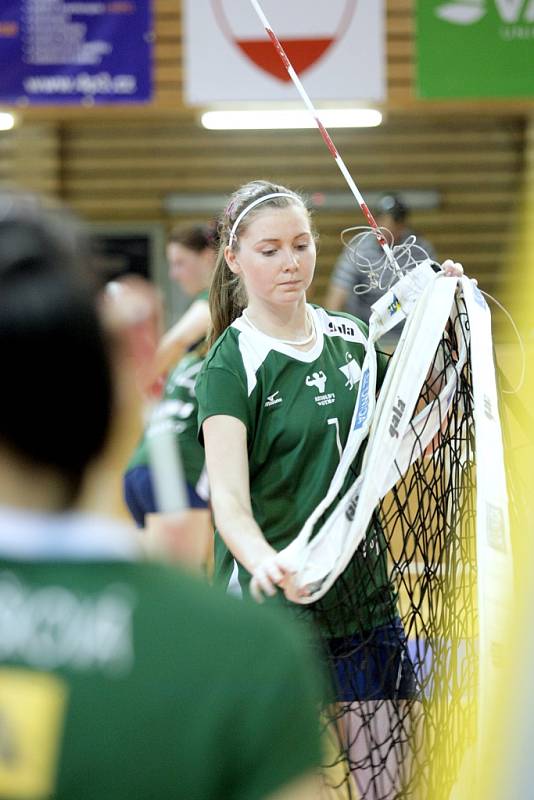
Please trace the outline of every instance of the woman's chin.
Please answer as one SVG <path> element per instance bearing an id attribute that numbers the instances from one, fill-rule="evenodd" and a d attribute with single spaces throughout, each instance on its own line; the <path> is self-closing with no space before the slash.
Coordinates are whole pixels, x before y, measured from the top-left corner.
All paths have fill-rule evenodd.
<path id="1" fill-rule="evenodd" d="M 292 302 L 305 296 L 306 288 L 305 284 L 301 281 L 284 284 L 279 285 L 276 289 L 275 296 L 283 302 L 285 301 Z"/>

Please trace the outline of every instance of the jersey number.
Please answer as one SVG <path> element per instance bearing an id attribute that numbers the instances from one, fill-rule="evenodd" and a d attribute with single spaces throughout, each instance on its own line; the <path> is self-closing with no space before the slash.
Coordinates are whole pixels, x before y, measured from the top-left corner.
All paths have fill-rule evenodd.
<path id="1" fill-rule="evenodd" d="M 335 426 L 336 439 L 336 443 L 338 448 L 339 456 L 341 458 L 343 450 L 341 443 L 340 436 L 339 419 L 336 417 L 327 419 L 327 424 Z"/>

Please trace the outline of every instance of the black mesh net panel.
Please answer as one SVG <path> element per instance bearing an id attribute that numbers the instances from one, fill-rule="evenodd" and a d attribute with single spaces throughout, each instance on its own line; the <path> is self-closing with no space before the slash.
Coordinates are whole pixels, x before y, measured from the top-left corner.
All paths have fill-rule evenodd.
<path id="1" fill-rule="evenodd" d="M 325 751 L 325 797 L 360 798 L 367 800 L 445 797 L 457 778 L 461 756 L 475 737 L 477 671 L 474 434 L 470 363 L 469 358 L 458 376 L 457 388 L 450 408 L 441 412 L 442 428 L 425 450 L 416 438 L 413 464 L 376 508 L 370 527 L 346 570 L 322 599 L 301 610 L 303 615 L 311 615 L 321 634 L 321 646 L 333 687 L 331 700 L 324 709 Z M 455 365 L 462 328 L 458 323 L 443 334 L 419 403 L 437 402 L 447 365 Z M 343 492 L 359 473 L 361 456 L 347 477 Z M 456 299 L 457 311 L 466 319 L 462 299 Z"/>

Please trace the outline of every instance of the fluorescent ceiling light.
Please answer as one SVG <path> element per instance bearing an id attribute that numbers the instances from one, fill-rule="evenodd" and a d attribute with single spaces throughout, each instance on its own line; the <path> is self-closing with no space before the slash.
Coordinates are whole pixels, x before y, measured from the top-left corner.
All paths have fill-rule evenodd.
<path id="1" fill-rule="evenodd" d="M 0 112 L 0 131 L 4 131 L 9 130 L 13 128 L 15 124 L 15 118 L 13 114 L 6 112 Z"/>
<path id="2" fill-rule="evenodd" d="M 210 111 L 202 114 L 201 123 L 205 128 L 215 130 L 233 130 L 284 129 L 313 128 L 316 124 L 314 119 L 307 110 L 301 110 L 280 109 L 278 110 L 242 110 Z M 372 109 L 358 108 L 354 109 L 323 109 L 318 112 L 319 118 L 326 128 L 345 127 L 374 127 L 380 125 L 382 120 L 382 115 L 378 110 Z"/>

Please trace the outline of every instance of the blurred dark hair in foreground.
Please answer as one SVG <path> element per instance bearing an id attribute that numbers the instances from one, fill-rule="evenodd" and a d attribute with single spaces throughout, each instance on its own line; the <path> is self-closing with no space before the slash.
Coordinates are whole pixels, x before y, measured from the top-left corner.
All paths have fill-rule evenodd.
<path id="1" fill-rule="evenodd" d="M 97 287 L 92 277 L 88 240 L 80 223 L 64 210 L 47 206 L 35 196 L 12 192 L 0 192 L 0 344 L 2 376 L 2 391 L 0 395 L 0 447 L 29 462 L 55 470 L 65 480 L 67 505 L 77 497 L 85 469 L 102 449 L 107 437 L 112 405 L 112 387 L 109 355 L 97 309 Z"/>

